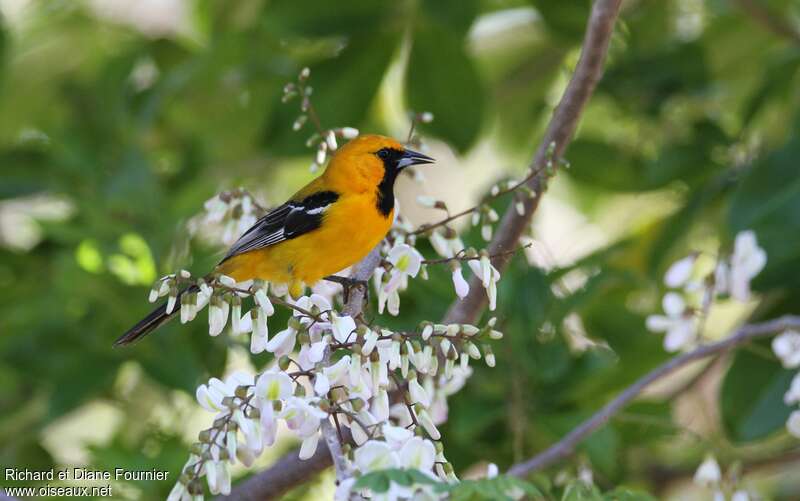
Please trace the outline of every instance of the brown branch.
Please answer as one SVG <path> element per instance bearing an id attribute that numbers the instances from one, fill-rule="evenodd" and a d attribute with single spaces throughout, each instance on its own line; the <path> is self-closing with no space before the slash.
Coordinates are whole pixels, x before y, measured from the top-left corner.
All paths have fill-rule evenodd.
<path id="1" fill-rule="evenodd" d="M 581 55 L 572 78 L 553 116 L 540 146 L 535 155 L 532 163 L 534 167 L 542 165 L 547 157 L 560 158 L 577 125 L 580 114 L 599 80 L 612 31 L 622 0 L 597 0 L 593 6 Z M 236 486 L 228 497 L 219 499 L 241 500 L 256 499 L 267 500 L 276 498 L 290 488 L 303 482 L 332 463 L 327 447 L 321 444 L 314 456 L 306 461 L 298 461 L 296 451 L 285 456 L 271 467 Z M 520 236 L 529 223 L 543 192 L 546 173 L 541 172 L 527 182 L 535 196 L 524 201 L 525 209 L 523 216 L 518 216 L 512 204 L 503 217 L 499 229 L 489 247 L 490 255 L 498 254 L 492 263 L 501 270 L 508 260 L 508 251 L 516 247 Z M 473 277 L 468 296 L 452 305 L 443 322 L 473 323 L 486 299 L 483 289 L 477 279 Z M 368 279 L 381 260 L 377 249 L 358 264 L 355 279 Z M 359 290 L 347 303 L 344 313 L 356 317 L 363 309 L 364 294 Z M 555 143 L 555 149 L 549 154 L 550 143 Z"/>
<path id="2" fill-rule="evenodd" d="M 757 338 L 768 336 L 792 328 L 800 328 L 800 316 L 787 315 L 776 319 L 760 323 L 745 325 L 734 332 L 730 337 L 717 342 L 701 346 L 690 352 L 682 354 L 667 361 L 639 379 L 596 413 L 576 427 L 559 441 L 546 450 L 530 459 L 512 466 L 508 473 L 518 477 L 522 477 L 548 466 L 573 454 L 577 446 L 587 437 L 605 424 L 616 414 L 638 396 L 646 387 L 692 361 L 722 353 Z"/>
<path id="3" fill-rule="evenodd" d="M 771 12 L 760 0 L 734 0 L 741 10 L 747 14 L 756 22 L 775 35 L 785 38 L 796 44 L 800 44 L 800 29 L 794 26 L 784 18 Z"/>
<path id="4" fill-rule="evenodd" d="M 525 197 L 523 214 L 519 216 L 514 207 L 515 202 L 507 209 L 500 223 L 499 228 L 488 249 L 490 255 L 497 255 L 492 261 L 497 270 L 503 270 L 509 259 L 509 255 L 503 253 L 516 247 L 520 237 L 528 226 L 545 190 L 548 173 L 540 168 L 551 156 L 554 168 L 558 165 L 557 159 L 561 158 L 577 126 L 581 113 L 600 79 L 610 39 L 622 0 L 597 0 L 593 5 L 581 54 L 573 75 L 555 111 L 531 164 L 531 169 L 538 173 L 528 181 L 527 186 L 533 191 L 534 197 Z M 473 323 L 486 301 L 486 296 L 477 276 L 470 279 L 470 291 L 464 299 L 454 302 L 445 316 L 444 323 Z"/>
<path id="5" fill-rule="evenodd" d="M 342 450 L 342 442 L 340 442 L 340 431 L 331 424 L 330 419 L 325 418 L 321 423 L 321 432 L 330 452 L 330 457 L 335 468 L 337 484 L 353 475 L 347 459 Z M 350 278 L 354 280 L 364 282 L 368 281 L 379 264 L 381 260 L 379 244 L 361 261 L 354 268 Z M 360 288 L 349 295 L 347 302 L 342 311 L 346 315 L 356 317 L 362 313 L 365 294 L 365 290 Z M 328 346 L 322 361 L 324 365 L 329 365 L 332 348 Z"/>

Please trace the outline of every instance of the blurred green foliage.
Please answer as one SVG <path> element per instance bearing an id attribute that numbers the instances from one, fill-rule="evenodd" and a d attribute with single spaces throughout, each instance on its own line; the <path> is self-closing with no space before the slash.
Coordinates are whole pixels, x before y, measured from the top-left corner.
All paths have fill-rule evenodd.
<path id="1" fill-rule="evenodd" d="M 219 250 L 185 240 L 183 226 L 220 188 L 241 185 L 283 196 L 309 174 L 284 167 L 306 155 L 305 134 L 290 131 L 297 109 L 280 103 L 281 89 L 304 65 L 312 66 L 315 104 L 326 126 L 350 125 L 385 132 L 388 120 L 378 98 L 391 69 L 399 64 L 403 97 L 410 109 L 432 111 L 437 119 L 421 130 L 465 154 L 480 140 L 492 140 L 511 158 L 528 159 L 576 58 L 590 2 L 504 0 L 330 1 L 186 0 L 180 30 L 153 34 L 99 17 L 86 3 L 30 2 L 24 16 L 0 22 L 0 215 L 21 199 L 32 206 L 41 195 L 65 200 L 72 208 L 63 219 L 38 218 L 42 238 L 30 249 L 15 248 L 6 237 L 20 228 L 4 226 L 0 244 L 0 463 L 39 470 L 57 462 L 47 441 L 60 419 L 96 401 L 121 411 L 109 439 L 86 448 L 87 459 L 96 469 L 125 466 L 179 471 L 187 450 L 180 430 L 165 424 L 152 408 L 183 412 L 197 384 L 224 371 L 230 339 L 209 337 L 201 320 L 184 326 L 174 323 L 131 349 L 110 349 L 117 335 L 148 311 L 147 286 L 155 276 L 183 266 L 200 273 L 212 266 Z M 644 331 L 644 316 L 658 309 L 664 269 L 700 241 L 729 247 L 737 230 L 754 229 L 770 260 L 754 287 L 766 297 L 752 319 L 798 311 L 800 244 L 799 46 L 771 32 L 728 2 L 652 1 L 628 2 L 613 40 L 606 71 L 567 156 L 573 166 L 558 181 L 570 184 L 576 209 L 599 218 L 615 199 L 667 194 L 675 205 L 647 224 L 634 228 L 571 265 L 543 271 L 516 258 L 501 282 L 498 317 L 506 338 L 496 345 L 498 368 L 477 367 L 468 385 L 450 401 L 449 422 L 442 427 L 447 452 L 460 472 L 488 459 L 503 468 L 546 447 L 644 373 L 667 358 L 659 337 Z M 675 421 L 673 401 L 651 395 L 582 443 L 578 458 L 589 462 L 603 491 L 620 484 L 659 487 L 659 471 L 689 474 L 708 448 L 727 461 L 748 459 L 744 446 L 781 440 L 787 411 L 781 400 L 791 375 L 777 364 L 765 344 L 724 363 L 719 401 L 720 423 L 705 443 L 669 448 L 684 431 Z M 405 327 L 440 318 L 453 296 L 447 272 L 431 269 L 431 281 L 412 283 L 400 318 L 380 321 Z M 130 498 L 152 499 L 166 494 L 171 482 L 131 484 Z M 580 351 L 571 345 L 568 319 L 577 317 L 596 346 Z M 766 5 L 779 16 L 798 15 L 796 3 L 776 0 Z M 574 290 L 565 285 L 571 273 L 586 281 Z M 799 492 L 783 488 L 781 497 L 795 500 Z M 621 491 L 607 499 L 640 499 Z"/>

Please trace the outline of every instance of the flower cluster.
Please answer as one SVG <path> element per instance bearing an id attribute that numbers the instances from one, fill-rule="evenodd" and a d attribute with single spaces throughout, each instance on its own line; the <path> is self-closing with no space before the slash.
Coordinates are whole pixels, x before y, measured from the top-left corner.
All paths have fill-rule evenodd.
<path id="1" fill-rule="evenodd" d="M 663 314 L 648 316 L 646 323 L 648 330 L 655 332 L 665 332 L 664 347 L 669 352 L 692 348 L 697 342 L 701 334 L 702 320 L 706 318 L 715 299 L 726 295 L 735 300 L 744 302 L 751 298 L 750 282 L 765 267 L 767 258 L 765 251 L 758 246 L 755 233 L 748 230 L 738 233 L 735 239 L 733 253 L 729 256 L 718 259 L 712 270 L 707 273 L 702 273 L 701 253 L 693 253 L 673 263 L 665 273 L 664 284 L 670 289 L 662 299 Z"/>
<path id="2" fill-rule="evenodd" d="M 216 414 L 212 427 L 201 432 L 171 500 L 203 492 L 199 478 L 205 476 L 211 493 L 226 493 L 230 488 L 229 465 L 239 462 L 248 467 L 264 448 L 275 442 L 278 421 L 283 421 L 302 443 L 299 456 L 304 459 L 313 455 L 319 442 L 321 421 L 332 418 L 341 439 L 348 428 L 353 448 L 349 458 L 360 473 L 396 466 L 419 469 L 448 482 L 457 480 L 438 441 L 441 437 L 437 426 L 447 415 L 446 397 L 461 388 L 470 373 L 469 360 L 484 358 L 488 364 L 494 365 L 494 356 L 485 341 L 502 338 L 502 334 L 494 329 L 494 319 L 482 328 L 464 324 L 423 324 L 414 332 L 394 332 L 357 323 L 353 318 L 335 313 L 325 297 L 316 294 L 299 298 L 292 306 L 294 313 L 286 329 L 271 338 L 256 327 L 252 327 L 251 342 L 275 354 L 277 365 L 256 376 L 236 372 L 224 381 L 214 378 L 197 389 L 197 400 L 202 407 Z M 218 280 L 203 283 L 212 290 L 211 297 L 221 288 L 253 296 L 258 318 L 273 308 L 264 286 L 253 286 L 247 291 Z M 209 312 L 209 318 L 230 317 L 229 308 L 217 306 L 223 313 Z M 227 323 L 222 320 L 210 326 L 214 333 Z"/>
<path id="3" fill-rule="evenodd" d="M 714 501 L 724 501 L 729 498 L 732 501 L 750 501 L 750 495 L 747 490 L 743 489 L 738 486 L 738 471 L 734 468 L 729 469 L 727 477 L 723 478 L 720 467 L 716 459 L 712 455 L 708 455 L 700 465 L 695 473 L 694 480 L 695 484 L 712 490 Z M 730 497 L 726 497 L 726 492 L 730 492 Z"/>
<path id="4" fill-rule="evenodd" d="M 255 201 L 252 195 L 242 188 L 222 192 L 206 201 L 204 205 L 204 212 L 197 217 L 191 219 L 188 224 L 189 234 L 198 235 L 211 242 L 215 243 L 219 241 L 228 246 L 232 244 L 265 213 L 265 209 Z"/>
<path id="5" fill-rule="evenodd" d="M 208 305 L 209 334 L 216 336 L 228 328 L 233 336 L 249 333 L 252 353 L 271 352 L 277 361 L 276 366 L 256 376 L 236 372 L 223 381 L 215 378 L 197 389 L 197 400 L 202 407 L 216 414 L 212 428 L 202 431 L 171 499 L 203 493 L 200 477 L 205 477 L 211 493 L 226 493 L 230 487 L 229 465 L 238 462 L 247 466 L 275 439 L 279 419 L 301 440 L 300 458 L 309 458 L 317 448 L 322 420 L 332 419 L 341 438 L 347 428 L 354 447 L 350 457 L 359 473 L 388 465 L 417 468 L 448 482 L 456 479 L 442 451 L 437 425 L 447 418 L 447 397 L 461 388 L 471 373 L 470 360 L 483 358 L 492 367 L 496 361 L 487 341 L 503 337 L 491 319 L 483 328 L 465 324 L 436 324 L 425 322 L 412 332 L 397 332 L 365 324 L 335 312 L 330 300 L 316 293 L 293 300 L 283 288 L 259 281 L 243 284 L 221 274 L 194 280 L 186 270 L 159 279 L 149 294 L 152 301 L 166 295 L 168 311 L 180 308 L 181 322 L 191 321 Z M 421 255 L 407 244 L 398 244 L 387 254 L 389 283 L 395 291 L 421 268 Z M 266 320 L 275 313 L 275 303 L 291 309 L 293 314 L 284 329 L 270 337 Z M 243 313 L 246 303 L 253 306 Z"/>
<path id="6" fill-rule="evenodd" d="M 470 361 L 482 359 L 493 368 L 496 359 L 488 341 L 502 338 L 493 317 L 485 325 L 420 323 L 415 330 L 394 331 L 339 312 L 336 306 L 345 303 L 343 291 L 318 288 L 296 299 L 290 296 L 285 285 L 255 281 L 240 283 L 228 276 L 215 274 L 197 279 L 185 270 L 159 279 L 151 290 L 150 301 L 166 298 L 168 313 L 180 309 L 181 322 L 191 322 L 207 306 L 209 335 L 216 336 L 226 331 L 236 340 L 248 335 L 251 354 L 271 353 L 274 361 L 260 374 L 235 373 L 222 380 L 214 378 L 197 389 L 198 404 L 215 415 L 212 426 L 200 432 L 189 459 L 169 498 L 173 500 L 203 497 L 203 476 L 212 494 L 229 492 L 231 481 L 229 469 L 232 464 L 251 465 L 261 452 L 275 442 L 280 422 L 301 442 L 299 455 L 303 460 L 314 455 L 322 433 L 330 440 L 333 429 L 342 446 L 349 471 L 361 475 L 391 467 L 414 470 L 440 482 L 457 482 L 452 465 L 446 460 L 438 427 L 448 416 L 447 398 L 464 386 L 471 373 Z M 382 259 L 373 276 L 379 312 L 399 313 L 401 293 L 415 277 L 427 278 L 427 265 L 444 264 L 451 265 L 456 293 L 462 297 L 470 290 L 460 271 L 465 261 L 487 291 L 491 309 L 495 309 L 499 273 L 487 252 L 466 247 L 449 227 L 437 228 L 427 234 L 440 259 L 426 260 L 415 247 L 416 233 L 400 215 L 381 249 Z M 205 214 L 194 220 L 195 232 L 205 225 L 222 225 L 226 245 L 245 231 L 264 211 L 245 190 L 233 190 L 208 200 Z M 327 153 L 338 148 L 337 138 L 348 139 L 359 133 L 354 128 L 323 129 L 311 103 L 307 69 L 302 71 L 297 80 L 284 88 L 284 100 L 300 97 L 302 113 L 293 127 L 297 130 L 310 120 L 318 131 L 308 141 L 316 150 L 316 166 L 324 164 Z M 270 318 L 280 306 L 293 312 L 283 329 L 270 334 Z M 348 497 L 351 490 L 364 491 L 350 478 L 339 486 L 339 496 Z M 497 214 L 489 208 L 478 219 L 484 227 L 498 220 Z M 397 497 L 414 497 L 415 489 L 398 489 Z M 433 118 L 421 113 L 414 120 L 425 122 Z"/>

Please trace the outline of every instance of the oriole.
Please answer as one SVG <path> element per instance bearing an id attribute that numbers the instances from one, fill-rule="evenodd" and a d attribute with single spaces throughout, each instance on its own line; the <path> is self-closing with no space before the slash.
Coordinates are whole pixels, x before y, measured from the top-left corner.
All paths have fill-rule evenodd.
<path id="1" fill-rule="evenodd" d="M 240 282 L 256 279 L 277 283 L 289 284 L 293 294 L 298 295 L 304 285 L 310 285 L 359 261 L 384 238 L 393 223 L 395 202 L 393 187 L 400 172 L 408 166 L 433 162 L 433 158 L 406 148 L 394 139 L 377 135 L 364 135 L 351 140 L 334 154 L 325 171 L 285 202 L 262 217 L 234 243 L 212 273 L 224 274 Z M 168 315 L 165 305 L 160 306 L 130 329 L 116 341 L 115 345 L 128 344 L 150 333 L 179 311 L 180 296 L 175 309 Z"/>

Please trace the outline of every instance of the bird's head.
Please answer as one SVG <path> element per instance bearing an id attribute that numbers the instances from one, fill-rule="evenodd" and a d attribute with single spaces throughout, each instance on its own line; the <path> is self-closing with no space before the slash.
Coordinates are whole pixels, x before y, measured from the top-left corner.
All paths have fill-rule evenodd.
<path id="1" fill-rule="evenodd" d="M 335 184 L 343 183 L 351 189 L 355 189 L 359 191 L 368 191 L 380 188 L 384 190 L 391 190 L 398 175 L 403 169 L 412 165 L 432 163 L 434 159 L 426 155 L 406 148 L 399 142 L 389 137 L 377 135 L 362 135 L 352 140 L 336 151 L 324 175 Z"/>

